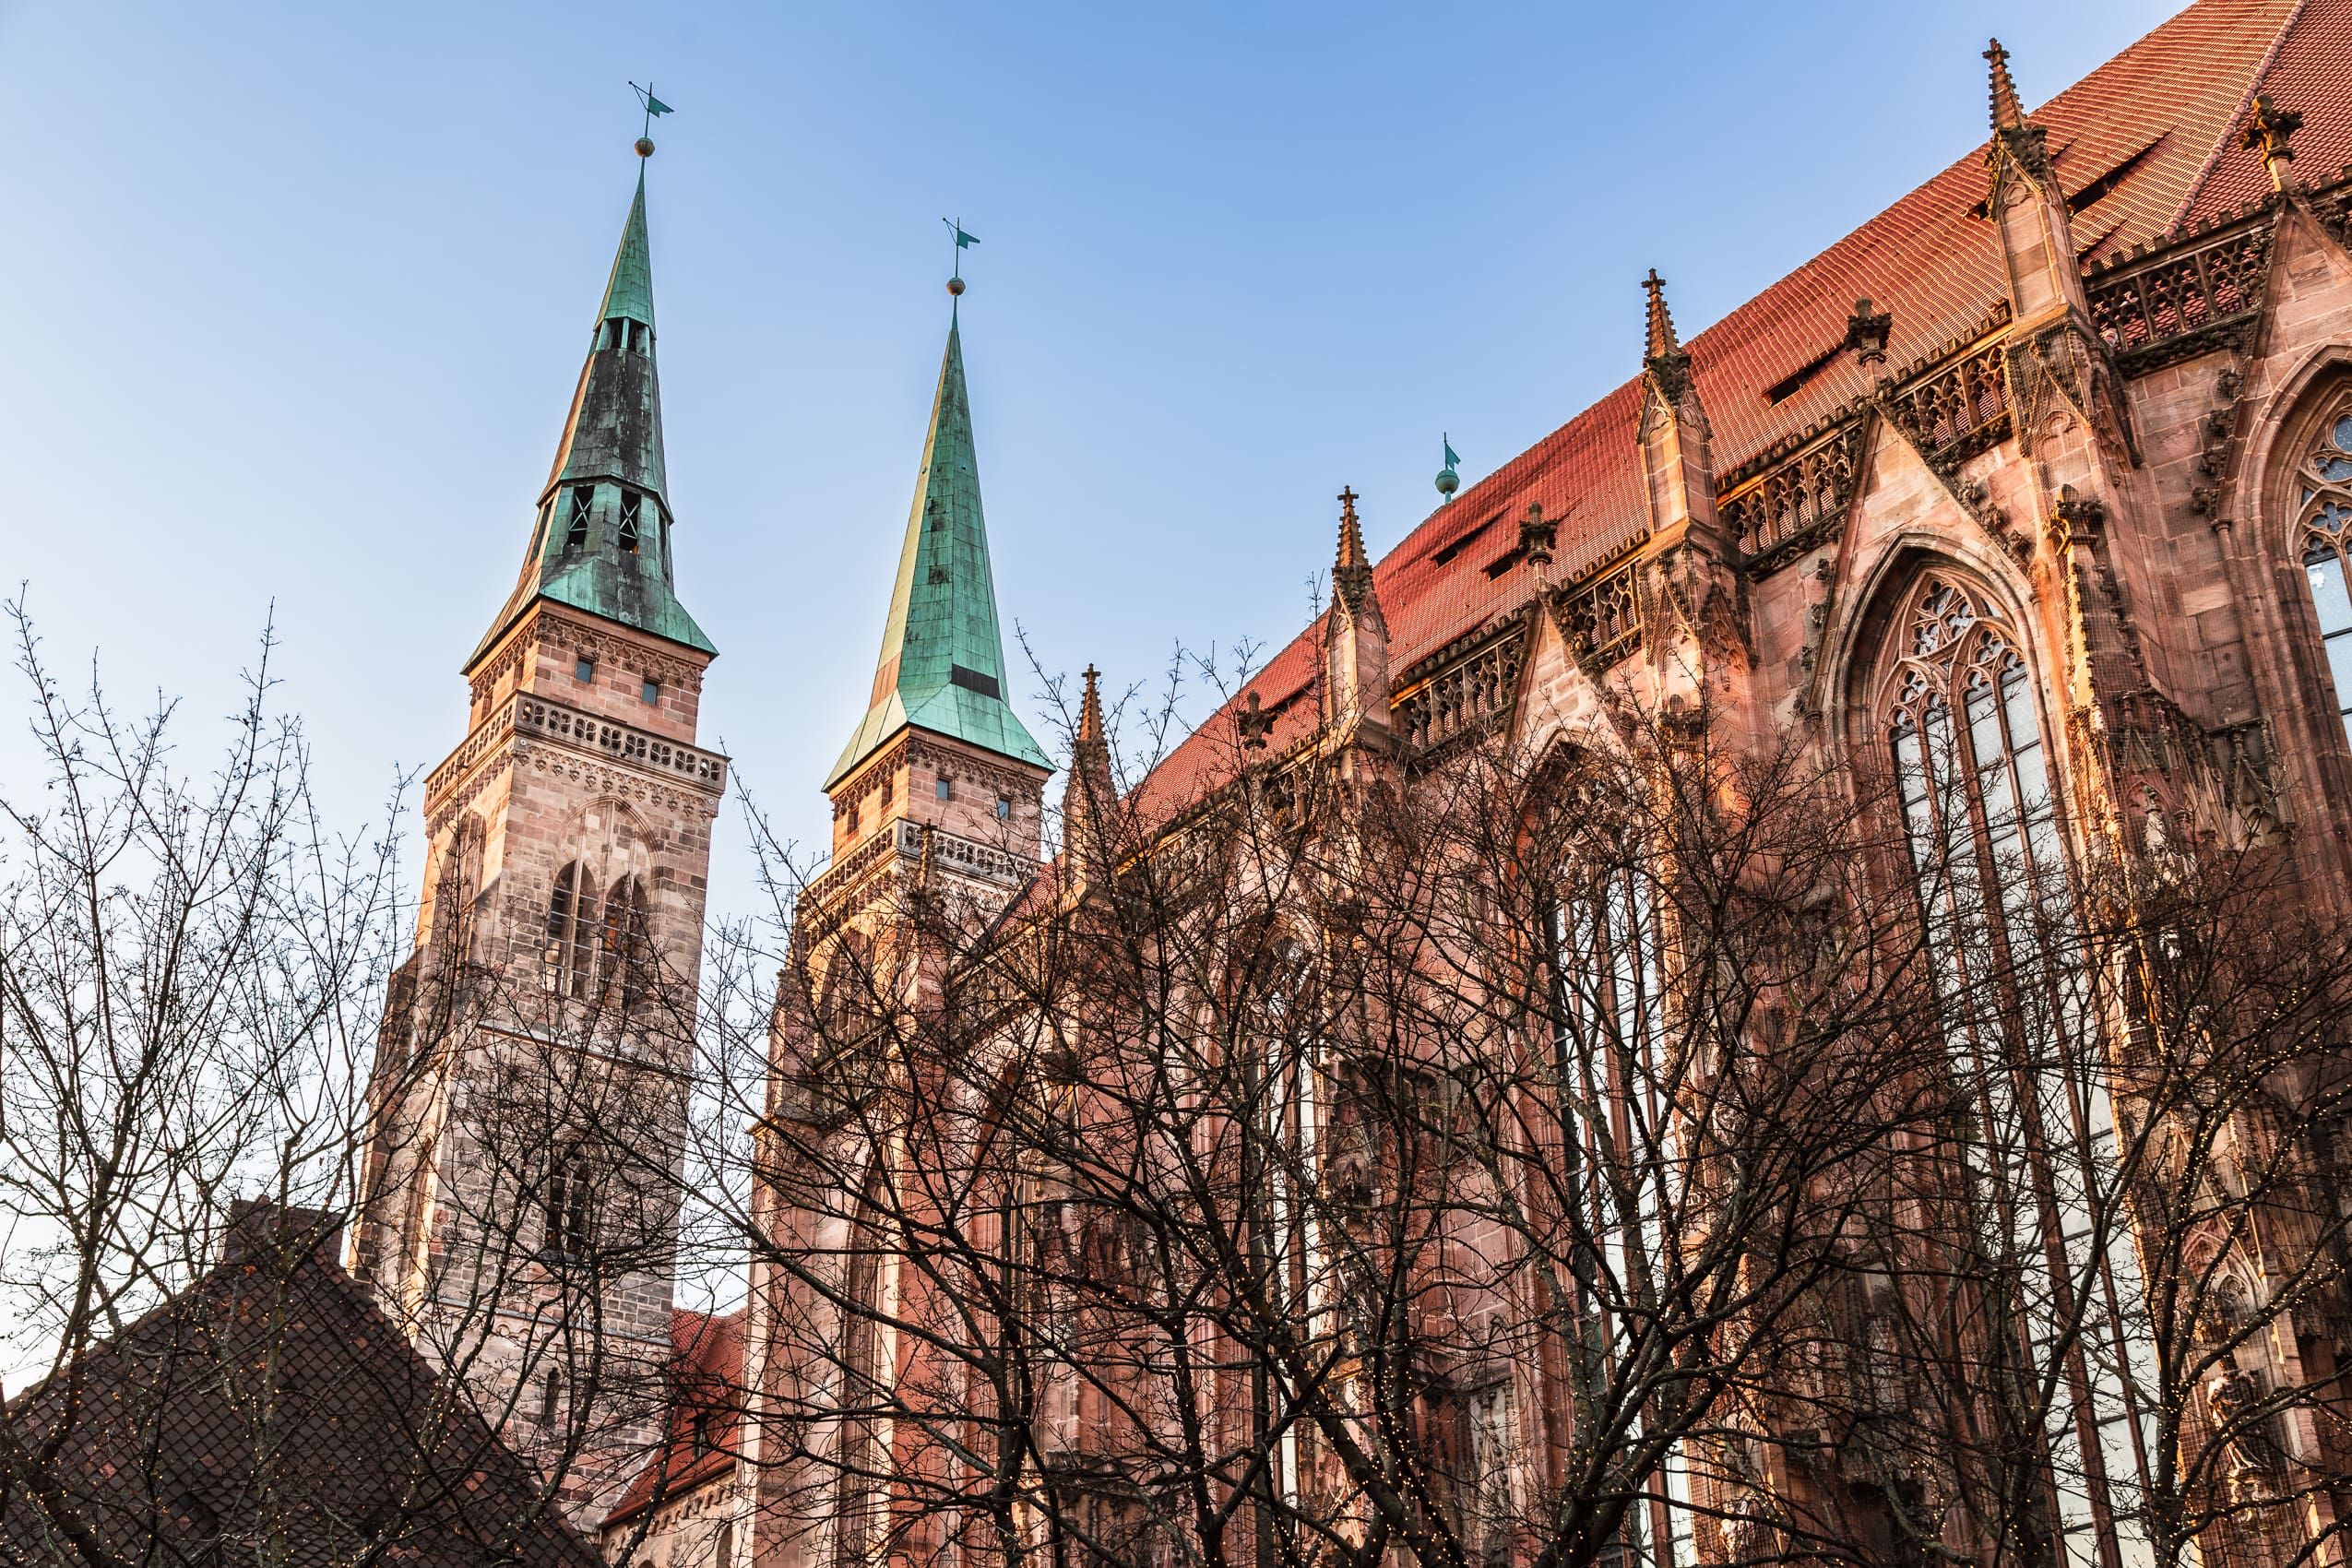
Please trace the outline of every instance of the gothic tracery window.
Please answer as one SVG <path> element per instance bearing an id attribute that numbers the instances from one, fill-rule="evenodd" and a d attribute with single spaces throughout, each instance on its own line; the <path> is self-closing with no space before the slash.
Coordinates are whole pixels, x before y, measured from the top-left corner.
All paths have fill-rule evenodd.
<path id="1" fill-rule="evenodd" d="M 1974 1124 L 1965 1158 L 1996 1210 L 2016 1218 L 1989 1231 L 1996 1272 L 2014 1292 L 2027 1357 L 2064 1370 L 2062 1404 L 2048 1413 L 2060 1528 L 2073 1545 L 2090 1538 L 2105 1508 L 2127 1538 L 2139 1538 L 2133 1499 L 2147 1475 L 2122 1319 L 2108 1314 L 2140 1297 L 2129 1235 L 2099 1228 L 2095 1210 L 2113 1182 L 2114 1123 L 2064 852 L 2051 766 L 2023 636 L 1988 596 L 1953 577 L 1930 572 L 1914 584 L 1893 624 L 1878 677 L 1877 715 L 1889 748 L 1948 1051 Z M 2062 1331 L 2079 1310 L 2082 1332 L 2069 1347 Z"/>
<path id="2" fill-rule="evenodd" d="M 2036 894 L 2063 873 L 2057 814 L 2033 684 L 2014 631 L 1989 600 L 1949 579 L 1930 575 L 1915 590 L 1902 625 L 1882 712 L 1891 742 L 1903 811 L 1930 921 L 1961 967 L 1961 986 L 1987 981 L 2001 947 L 2032 941 Z"/>
<path id="3" fill-rule="evenodd" d="M 2352 407 L 2347 408 L 2325 428 L 2299 473 L 2299 547 L 2315 607 L 2334 690 L 2333 698 L 2348 734 L 2352 734 L 2352 588 L 2347 588 L 2347 572 L 2352 570 Z"/>

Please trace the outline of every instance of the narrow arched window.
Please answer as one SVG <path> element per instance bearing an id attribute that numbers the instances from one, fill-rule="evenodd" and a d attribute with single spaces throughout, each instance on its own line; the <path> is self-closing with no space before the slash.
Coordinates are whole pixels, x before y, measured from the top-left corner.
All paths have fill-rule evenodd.
<path id="1" fill-rule="evenodd" d="M 2064 899 L 2064 873 L 2057 812 L 2033 684 L 2018 636 L 1987 598 L 1947 577 L 1923 576 L 1895 630 L 1882 709 L 1917 878 L 1950 995 L 1970 993 L 2013 980 L 2037 955 L 2045 901 Z M 1977 1005 L 1990 1005 L 1992 995 L 1974 994 Z"/>
<path id="2" fill-rule="evenodd" d="M 605 898 L 597 932 L 598 994 L 624 1007 L 634 1007 L 645 1000 L 650 992 L 652 961 L 647 914 L 641 878 L 627 875 L 615 883 Z"/>
<path id="3" fill-rule="evenodd" d="M 2352 587 L 2347 587 L 2347 568 L 2352 566 L 2352 408 L 2348 408 L 2328 425 L 2306 460 L 2300 475 L 2300 552 L 2315 607 L 2333 689 L 2331 698 L 2348 734 L 2352 737 Z"/>
<path id="4" fill-rule="evenodd" d="M 550 1163 L 543 1200 L 545 1253 L 561 1259 L 580 1259 L 593 1252 L 596 1205 L 594 1173 L 586 1152 L 576 1145 L 556 1154 Z"/>
<path id="5" fill-rule="evenodd" d="M 550 897 L 546 924 L 545 989 L 560 995 L 579 995 L 585 992 L 593 955 L 592 916 L 594 883 L 576 861 L 559 869 Z"/>

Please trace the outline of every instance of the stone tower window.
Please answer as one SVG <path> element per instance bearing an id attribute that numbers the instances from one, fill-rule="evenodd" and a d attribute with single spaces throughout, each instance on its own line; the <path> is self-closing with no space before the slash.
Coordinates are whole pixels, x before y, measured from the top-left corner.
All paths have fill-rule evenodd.
<path id="1" fill-rule="evenodd" d="M 650 988 L 652 961 L 647 910 L 640 879 L 627 875 L 615 883 L 606 897 L 597 936 L 598 989 L 600 995 L 625 1007 L 634 1007 L 645 999 Z"/>
<path id="2" fill-rule="evenodd" d="M 649 707 L 658 704 L 660 693 L 659 683 L 651 679 L 646 679 L 641 683 L 641 701 Z"/>
<path id="3" fill-rule="evenodd" d="M 577 1259 L 588 1256 L 593 1249 L 595 1207 L 593 1177 L 586 1152 L 576 1146 L 558 1154 L 550 1163 L 544 1206 L 545 1252 L 560 1259 Z"/>
<path id="4" fill-rule="evenodd" d="M 557 872 L 550 899 L 546 927 L 548 944 L 544 956 L 546 968 L 545 989 L 560 995 L 580 996 L 585 991 L 591 949 L 590 911 L 593 902 L 593 885 L 585 870 L 574 861 Z"/>
<path id="5" fill-rule="evenodd" d="M 945 777 L 940 777 L 935 783 L 936 799 L 944 802 L 953 800 L 953 780 Z"/>
<path id="6" fill-rule="evenodd" d="M 999 820 L 1009 820 L 1013 811 L 1013 802 L 1009 796 L 1001 795 L 997 798 L 995 814 Z"/>
<path id="7" fill-rule="evenodd" d="M 2347 567 L 2352 565 L 2352 407 L 2332 422 L 2307 460 L 2299 479 L 2301 557 L 2310 584 L 2333 684 L 2333 698 L 2348 735 L 2352 737 L 2352 589 L 2347 589 Z"/>
<path id="8" fill-rule="evenodd" d="M 595 669 L 594 659 L 586 655 L 580 655 L 576 658 L 575 675 L 576 681 L 585 683 L 592 682 Z"/>
<path id="9" fill-rule="evenodd" d="M 633 554 L 637 553 L 639 540 L 639 520 L 643 498 L 636 493 L 624 491 L 622 496 L 620 511 L 619 547 L 625 552 Z"/>
<path id="10" fill-rule="evenodd" d="M 569 493 L 568 526 L 564 548 L 567 552 L 578 551 L 586 547 L 594 493 L 593 486 L 577 486 Z"/>

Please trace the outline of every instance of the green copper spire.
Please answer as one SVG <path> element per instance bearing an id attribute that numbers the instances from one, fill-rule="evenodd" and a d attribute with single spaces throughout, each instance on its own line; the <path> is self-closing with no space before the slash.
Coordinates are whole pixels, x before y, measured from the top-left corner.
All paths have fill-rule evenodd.
<path id="1" fill-rule="evenodd" d="M 591 344 L 540 503 L 539 521 L 516 588 L 472 658 L 478 661 L 536 599 L 544 598 L 708 653 L 717 651 L 675 598 L 655 341 L 643 166 L 592 336 Z"/>
<path id="2" fill-rule="evenodd" d="M 952 324 L 867 713 L 824 784 L 828 790 L 906 726 L 919 727 L 1044 769 L 1051 765 L 1004 700 L 1004 666 L 980 490 L 958 327 Z"/>

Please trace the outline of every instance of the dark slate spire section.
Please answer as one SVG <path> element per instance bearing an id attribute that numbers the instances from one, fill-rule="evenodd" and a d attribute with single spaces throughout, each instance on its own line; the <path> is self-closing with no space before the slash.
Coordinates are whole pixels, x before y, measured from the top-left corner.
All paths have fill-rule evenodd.
<path id="1" fill-rule="evenodd" d="M 473 658 L 481 659 L 534 600 L 544 598 L 710 654 L 717 650 L 675 598 L 655 341 L 643 167 L 564 429 L 540 502 L 540 520 L 515 590 Z"/>
<path id="2" fill-rule="evenodd" d="M 867 713 L 824 783 L 827 790 L 905 727 L 920 727 L 1042 769 L 1051 765 L 1004 699 L 1005 676 L 958 328 L 952 323 Z"/>

